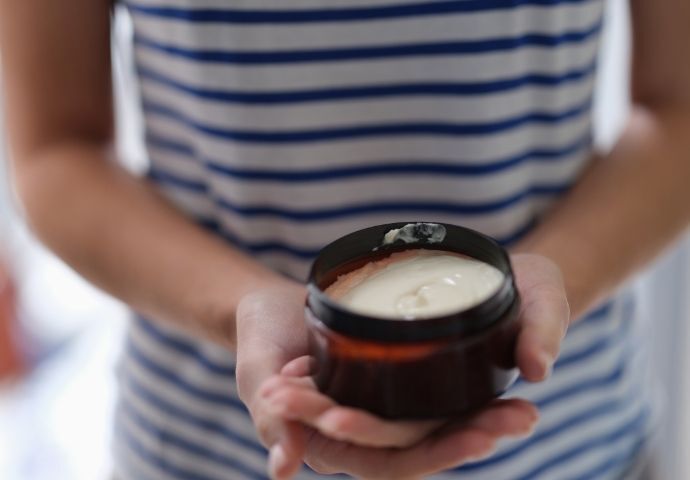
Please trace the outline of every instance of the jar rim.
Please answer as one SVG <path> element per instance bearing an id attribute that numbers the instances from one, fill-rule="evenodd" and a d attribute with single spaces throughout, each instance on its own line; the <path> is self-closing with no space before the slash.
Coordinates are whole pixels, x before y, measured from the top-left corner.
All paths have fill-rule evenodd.
<path id="1" fill-rule="evenodd" d="M 398 222 L 373 226 L 353 232 L 332 242 L 323 248 L 312 265 L 309 275 L 307 305 L 317 319 L 336 332 L 358 338 L 384 342 L 404 342 L 427 341 L 451 337 L 469 337 L 482 333 L 517 309 L 519 298 L 508 253 L 492 238 L 469 228 L 438 222 Z M 503 279 L 498 289 L 489 297 L 476 305 L 451 313 L 417 320 L 385 318 L 351 311 L 327 295 L 324 290 L 334 279 L 333 272 L 351 265 L 357 265 L 401 251 L 420 248 L 458 253 L 490 264 L 503 273 Z M 383 243 L 387 233 L 395 229 L 400 229 L 410 225 L 438 226 L 446 231 L 441 239 L 436 235 L 422 235 L 416 239 Z"/>

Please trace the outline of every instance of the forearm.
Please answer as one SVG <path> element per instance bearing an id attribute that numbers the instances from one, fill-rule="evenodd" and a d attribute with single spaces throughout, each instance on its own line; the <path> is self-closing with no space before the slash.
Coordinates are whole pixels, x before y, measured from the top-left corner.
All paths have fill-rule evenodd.
<path id="1" fill-rule="evenodd" d="M 234 314 L 240 298 L 247 292 L 259 286 L 277 279 L 276 275 L 228 246 L 223 241 L 204 231 L 174 209 L 144 181 L 133 177 L 104 158 L 108 153 L 101 146 L 76 143 L 40 149 L 17 163 L 15 175 L 18 190 L 29 222 L 42 241 L 78 272 L 95 284 L 144 314 L 171 322 L 231 347 L 235 341 Z"/>
<path id="2" fill-rule="evenodd" d="M 562 270 L 571 307 L 572 318 L 576 319 L 612 292 L 632 274 L 655 257 L 681 233 L 690 222 L 690 115 L 687 108 L 651 110 L 636 108 L 620 141 L 608 156 L 596 160 L 571 192 L 549 213 L 541 224 L 518 246 L 517 250 L 539 253 L 551 258 Z"/>

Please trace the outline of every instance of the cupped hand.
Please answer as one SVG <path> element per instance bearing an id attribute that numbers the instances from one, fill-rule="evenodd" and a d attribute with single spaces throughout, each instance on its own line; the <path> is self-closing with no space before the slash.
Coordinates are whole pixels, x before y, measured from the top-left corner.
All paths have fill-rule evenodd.
<path id="1" fill-rule="evenodd" d="M 261 440 L 270 451 L 269 472 L 274 479 L 288 479 L 294 476 L 304 461 L 317 471 L 323 473 L 343 473 L 370 479 L 405 479 L 426 476 L 474 460 L 489 456 L 499 438 L 529 435 L 537 420 L 536 408 L 526 401 L 515 399 L 495 401 L 480 412 L 469 417 L 439 421 L 388 421 L 361 410 L 340 406 L 318 391 L 310 377 L 306 327 L 304 321 L 305 289 L 301 285 L 278 281 L 276 285 L 244 297 L 237 311 L 238 346 L 237 371 L 240 396 L 248 406 Z M 531 382 L 546 378 L 555 359 L 568 322 L 568 307 L 559 270 L 551 261 L 537 255 L 517 254 L 512 257 L 517 282 L 523 301 L 519 321 L 521 325 L 516 350 L 516 360 L 523 376 Z"/>

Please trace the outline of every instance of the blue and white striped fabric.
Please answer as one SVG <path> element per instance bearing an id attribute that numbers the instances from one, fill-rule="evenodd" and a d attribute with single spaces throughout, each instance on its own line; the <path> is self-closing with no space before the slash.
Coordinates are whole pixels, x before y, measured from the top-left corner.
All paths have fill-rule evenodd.
<path id="1" fill-rule="evenodd" d="M 191 217 L 259 261 L 301 280 L 315 254 L 326 243 L 355 229 L 384 222 L 415 220 L 450 222 L 481 230 L 508 245 L 526 233 L 549 205 L 571 187 L 588 162 L 591 143 L 590 109 L 603 7 L 603 0 L 133 0 L 127 4 L 134 22 L 134 44 L 151 165 L 149 175 L 167 197 Z M 509 394 L 524 396 L 539 404 L 543 416 L 536 434 L 530 439 L 505 443 L 493 458 L 441 474 L 436 478 L 469 480 L 618 479 L 642 448 L 648 432 L 649 404 L 643 390 L 643 349 L 637 341 L 640 320 L 634 294 L 622 293 L 572 327 L 551 380 L 541 385 L 517 384 Z M 258 442 L 245 407 L 236 397 L 233 354 L 148 319 L 134 319 L 121 368 L 121 396 L 115 440 L 117 473 L 122 479 L 265 480 L 266 452 Z M 300 478 L 319 478 L 306 469 Z"/>

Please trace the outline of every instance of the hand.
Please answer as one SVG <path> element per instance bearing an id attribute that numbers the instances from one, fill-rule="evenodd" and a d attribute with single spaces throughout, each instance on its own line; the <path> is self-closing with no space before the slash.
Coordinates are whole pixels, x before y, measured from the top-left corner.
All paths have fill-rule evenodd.
<path id="1" fill-rule="evenodd" d="M 249 407 L 261 439 L 270 450 L 269 468 L 273 478 L 290 479 L 299 468 L 303 459 L 316 470 L 323 473 L 341 472 L 369 478 L 413 478 L 434 473 L 463 463 L 490 455 L 496 440 L 502 437 L 528 434 L 537 420 L 536 410 L 529 403 L 519 400 L 498 400 L 474 417 L 443 422 L 398 422 L 385 421 L 365 412 L 340 406 L 318 392 L 308 376 L 308 360 L 301 357 L 307 353 L 306 330 L 303 320 L 305 291 L 301 286 L 290 284 L 270 288 L 245 297 L 238 310 L 238 381 L 241 397 Z M 522 323 L 517 352 L 518 362 L 523 373 L 529 380 L 538 380 L 545 377 L 558 349 L 562 333 L 552 334 L 568 321 L 559 269 L 546 259 L 531 255 L 515 255 L 514 262 L 519 288 L 523 294 Z M 552 316 L 562 302 L 566 311 Z"/>
<path id="2" fill-rule="evenodd" d="M 559 352 L 561 342 L 567 331 L 570 319 L 570 312 L 562 276 L 557 265 L 544 256 L 520 253 L 512 255 L 511 259 L 518 289 L 523 300 L 519 317 L 520 327 L 516 350 L 516 360 L 522 376 L 529 381 L 535 382 L 544 380 L 548 377 Z"/>

